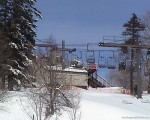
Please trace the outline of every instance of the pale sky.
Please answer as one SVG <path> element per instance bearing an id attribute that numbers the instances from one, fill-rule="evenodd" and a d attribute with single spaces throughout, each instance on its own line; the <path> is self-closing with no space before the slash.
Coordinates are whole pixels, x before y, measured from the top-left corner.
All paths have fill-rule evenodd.
<path id="1" fill-rule="evenodd" d="M 37 38 L 40 39 L 45 39 L 49 37 L 52 34 L 58 43 L 62 40 L 65 40 L 67 44 L 68 43 L 82 43 L 95 42 L 93 43 L 99 42 L 103 35 L 104 36 L 120 36 L 123 31 L 123 24 L 129 20 L 133 12 L 137 14 L 137 16 L 141 17 L 147 12 L 145 11 L 150 11 L 150 0 L 37 0 L 37 7 L 42 13 L 43 19 L 38 22 L 37 34 Z"/>

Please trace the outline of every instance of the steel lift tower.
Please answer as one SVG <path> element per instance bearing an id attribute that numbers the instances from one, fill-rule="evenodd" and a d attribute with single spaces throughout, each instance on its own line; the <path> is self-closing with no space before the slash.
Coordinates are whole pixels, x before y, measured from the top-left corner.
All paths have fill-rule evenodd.
<path id="1" fill-rule="evenodd" d="M 143 49 L 147 50 L 145 49 L 149 50 L 150 49 L 150 45 L 139 45 L 141 44 L 135 45 L 130 45 L 123 43 L 119 43 L 118 41 L 118 43 L 114 41 L 114 43 L 105 42 L 104 39 L 102 43 L 101 41 L 98 45 L 98 46 L 103 47 L 107 47 L 120 48 L 124 47 L 134 49 L 136 50 L 137 57 L 136 61 L 137 59 L 136 63 L 138 64 L 136 64 L 137 78 L 137 98 L 142 98 L 142 88 L 141 73 L 141 50 Z"/>

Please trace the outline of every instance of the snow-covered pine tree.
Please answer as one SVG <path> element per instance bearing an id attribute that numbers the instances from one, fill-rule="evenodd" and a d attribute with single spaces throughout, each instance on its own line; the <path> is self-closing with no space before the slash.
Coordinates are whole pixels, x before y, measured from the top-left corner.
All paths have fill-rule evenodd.
<path id="1" fill-rule="evenodd" d="M 34 7 L 36 0 L 1 0 L 0 3 L 0 31 L 3 37 L 0 40 L 3 44 L 3 51 L 0 55 L 4 57 L 1 62 L 1 70 L 5 71 L 5 73 L 2 77 L 6 79 L 4 80 L 8 80 L 8 89 L 13 91 L 14 87 L 18 87 L 17 88 L 21 85 L 25 86 L 27 82 L 26 75 L 24 74 L 26 69 L 31 63 L 33 58 L 32 51 L 33 48 L 35 44 L 36 31 L 35 33 L 37 19 L 35 18 L 41 18 L 41 13 Z"/>

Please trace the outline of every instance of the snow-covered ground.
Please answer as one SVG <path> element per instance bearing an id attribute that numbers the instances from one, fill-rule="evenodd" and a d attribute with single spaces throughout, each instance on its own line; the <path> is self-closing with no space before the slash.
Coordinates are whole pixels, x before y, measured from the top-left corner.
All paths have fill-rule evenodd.
<path id="1" fill-rule="evenodd" d="M 137 99 L 134 97 L 129 95 L 112 93 L 107 93 L 92 91 L 86 91 L 84 92 L 83 93 L 83 99 L 81 104 L 81 108 L 83 112 L 82 116 L 82 120 L 112 120 L 131 119 L 136 118 L 140 120 L 146 118 L 150 120 L 150 102 L 148 103 L 143 103 L 142 101 L 150 100 L 150 98 L 150 96 L 143 96 L 143 99 Z"/>
<path id="2" fill-rule="evenodd" d="M 81 119 L 79 120 L 129 120 L 134 119 L 143 120 L 145 119 L 150 120 L 150 95 L 145 94 L 143 95 L 143 99 L 136 99 L 135 97 L 128 95 L 124 94 L 114 93 L 110 90 L 108 93 L 108 91 L 103 92 L 103 90 L 81 90 L 82 98 L 80 105 L 80 109 L 79 112 L 81 112 Z M 22 98 L 25 100 L 22 102 L 26 104 L 28 108 L 31 106 L 27 105 L 29 101 L 24 99 L 24 98 L 26 98 L 25 97 L 22 92 L 18 92 L 14 93 L 15 92 L 10 92 L 10 94 L 12 97 L 5 103 L 0 103 L 0 106 L 4 106 L 4 111 L 0 111 L 0 120 L 31 120 L 27 114 L 22 108 L 20 104 L 20 97 Z M 60 116 L 59 120 L 69 120 L 67 114 L 65 113 Z"/>

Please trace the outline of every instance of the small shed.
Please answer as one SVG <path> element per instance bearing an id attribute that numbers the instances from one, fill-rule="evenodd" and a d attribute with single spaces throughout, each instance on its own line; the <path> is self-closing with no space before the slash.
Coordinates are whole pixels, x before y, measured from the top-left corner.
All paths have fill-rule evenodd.
<path id="1" fill-rule="evenodd" d="M 67 68 L 59 70 L 55 70 L 55 71 L 57 74 L 57 82 L 60 84 L 67 86 L 73 86 L 82 88 L 87 89 L 88 85 L 88 72 L 86 70 L 82 69 L 77 69 L 72 67 L 68 67 L 70 68 Z"/>

